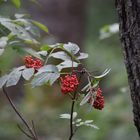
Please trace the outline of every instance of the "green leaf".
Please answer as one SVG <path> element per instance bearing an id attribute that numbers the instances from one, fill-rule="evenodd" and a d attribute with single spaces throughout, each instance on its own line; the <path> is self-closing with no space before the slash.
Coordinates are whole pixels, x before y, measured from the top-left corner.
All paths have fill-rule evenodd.
<path id="1" fill-rule="evenodd" d="M 100 128 L 93 124 L 88 124 L 84 123 L 85 126 L 87 126 L 91 127 L 95 129 L 99 129 Z"/>
<path id="2" fill-rule="evenodd" d="M 3 75 L 5 76 L 0 77 L 0 88 L 2 88 L 5 84 L 8 79 L 8 75 Z"/>
<path id="3" fill-rule="evenodd" d="M 47 54 L 47 51 L 40 51 L 36 53 L 43 56 L 47 56 L 48 52 Z"/>
<path id="4" fill-rule="evenodd" d="M 35 68 L 27 68 L 22 71 L 22 75 L 25 80 L 29 80 L 33 75 L 35 70 L 33 69 Z"/>
<path id="5" fill-rule="evenodd" d="M 45 65 L 47 66 L 43 66 L 43 67 L 39 69 L 34 78 L 32 81 L 32 86 L 33 88 L 37 86 L 40 86 L 44 84 L 49 83 L 49 85 L 52 85 L 60 76 L 60 75 L 56 66 L 52 65 Z"/>
<path id="6" fill-rule="evenodd" d="M 68 44 L 64 44 L 64 46 L 63 46 L 65 50 L 73 54 L 77 54 L 79 52 L 80 48 L 78 47 L 79 46 L 73 43 L 69 42 Z"/>
<path id="7" fill-rule="evenodd" d="M 0 39 L 0 55 L 2 55 L 4 51 L 4 49 L 7 44 L 8 38 L 7 37 L 3 37 L 1 38 Z"/>
<path id="8" fill-rule="evenodd" d="M 107 75 L 110 71 L 112 69 L 106 69 L 102 74 L 98 76 L 94 76 L 94 78 L 98 79 L 102 78 Z"/>
<path id="9" fill-rule="evenodd" d="M 49 85 L 51 85 L 59 78 L 60 74 L 58 73 L 50 73 L 44 72 L 34 77 L 34 79 L 32 81 L 32 86 L 33 88 L 37 86 L 40 86 L 44 84 L 49 83 Z"/>
<path id="10" fill-rule="evenodd" d="M 14 70 L 9 74 L 8 79 L 6 85 L 6 87 L 8 87 L 16 85 L 20 79 L 22 72 L 23 71 L 19 71 L 16 69 Z"/>
<path id="11" fill-rule="evenodd" d="M 58 52 L 53 53 L 49 56 L 51 57 L 51 56 L 58 59 L 65 60 L 71 60 L 70 56 L 65 52 L 64 51 L 60 51 Z"/>
<path id="12" fill-rule="evenodd" d="M 92 84 L 92 88 L 94 88 L 98 86 L 100 81 L 100 79 L 93 79 L 92 83 L 90 84 Z"/>
<path id="13" fill-rule="evenodd" d="M 16 13 L 15 16 L 15 18 L 19 19 L 24 17 L 28 14 L 20 14 Z"/>
<path id="14" fill-rule="evenodd" d="M 57 44 L 51 45 L 45 44 L 41 46 L 41 50 L 44 51 L 48 51 L 54 48 L 61 47 L 63 45 L 59 43 L 55 43 Z"/>
<path id="15" fill-rule="evenodd" d="M 24 50 L 31 55 L 35 57 L 41 59 L 39 60 L 43 60 L 40 55 L 41 54 L 37 54 L 39 53 L 34 50 L 30 48 L 25 48 Z"/>
<path id="16" fill-rule="evenodd" d="M 51 73 L 58 73 L 58 68 L 54 65 L 46 65 L 44 66 L 39 69 L 38 68 L 38 72 L 34 75 L 36 76 L 44 72 Z"/>
<path id="17" fill-rule="evenodd" d="M 80 59 L 84 59 L 88 58 L 88 54 L 86 53 L 80 53 L 80 55 L 76 58 L 80 60 Z"/>
<path id="18" fill-rule="evenodd" d="M 20 8 L 21 4 L 21 0 L 11 0 L 12 3 L 18 8 Z"/>
<path id="19" fill-rule="evenodd" d="M 60 118 L 65 119 L 70 119 L 70 114 L 64 113 L 66 114 L 62 114 L 61 113 Z"/>
<path id="20" fill-rule="evenodd" d="M 80 104 L 80 106 L 81 106 L 88 102 L 91 96 L 91 92 L 88 92 L 87 94 L 82 100 Z"/>
<path id="21" fill-rule="evenodd" d="M 42 52 L 43 51 L 47 51 L 51 49 L 51 47 L 47 44 L 43 45 L 41 47 Z"/>
<path id="22" fill-rule="evenodd" d="M 88 124 L 89 124 L 93 122 L 93 120 L 87 120 L 83 123 Z"/>
<path id="23" fill-rule="evenodd" d="M 67 113 L 63 114 L 62 115 L 61 113 L 60 118 L 65 119 L 70 119 L 71 115 Z M 74 120 L 77 116 L 77 112 L 73 112 L 73 118 Z"/>
<path id="24" fill-rule="evenodd" d="M 44 31 L 48 33 L 49 32 L 47 27 L 44 25 L 38 22 L 33 20 L 33 23 L 38 27 Z"/>
<path id="25" fill-rule="evenodd" d="M 6 87 L 8 87 L 16 85 L 20 79 L 22 72 L 23 69 L 24 71 L 25 67 L 26 66 L 20 66 L 20 67 L 13 69 L 13 71 L 9 74 L 5 75 L 0 78 L 0 88 L 2 88 L 6 83 Z"/>
<path id="26" fill-rule="evenodd" d="M 58 65 L 57 66 L 58 70 L 60 71 L 65 68 L 71 68 L 73 65 L 73 67 L 77 67 L 78 65 L 78 63 L 74 62 L 71 61 L 71 60 L 67 60 L 63 62 Z"/>
<path id="27" fill-rule="evenodd" d="M 0 21 L 1 24 L 11 31 L 12 34 L 15 35 L 19 38 L 23 40 L 32 40 L 30 41 L 35 42 L 35 38 L 34 40 L 29 33 L 22 27 L 18 25 L 8 21 Z"/>

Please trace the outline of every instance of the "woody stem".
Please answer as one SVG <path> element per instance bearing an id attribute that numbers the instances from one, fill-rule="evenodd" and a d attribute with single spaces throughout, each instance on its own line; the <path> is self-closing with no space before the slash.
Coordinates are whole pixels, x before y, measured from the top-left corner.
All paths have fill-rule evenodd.
<path id="1" fill-rule="evenodd" d="M 70 133 L 69 140 L 72 140 L 72 138 L 74 135 L 76 131 L 74 131 L 73 124 L 73 116 L 74 108 L 76 99 L 77 89 L 74 93 L 72 100 L 71 108 L 70 119 Z M 79 80 L 78 80 L 80 83 L 81 79 L 82 73 L 80 73 Z M 78 90 L 78 87 L 77 88 Z"/>

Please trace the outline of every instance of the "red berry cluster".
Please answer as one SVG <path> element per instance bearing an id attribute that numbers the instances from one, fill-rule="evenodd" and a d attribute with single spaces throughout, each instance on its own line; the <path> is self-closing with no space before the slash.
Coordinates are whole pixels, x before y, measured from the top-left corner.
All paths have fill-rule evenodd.
<path id="1" fill-rule="evenodd" d="M 29 55 L 27 57 L 26 55 L 24 59 L 25 63 L 25 66 L 28 68 L 34 68 L 36 70 L 40 68 L 40 66 L 41 68 L 43 64 L 41 60 L 37 58 L 35 59 L 33 59 L 33 57 Z"/>
<path id="2" fill-rule="evenodd" d="M 94 108 L 101 110 L 104 108 L 104 98 L 102 94 L 102 91 L 99 87 L 97 90 L 96 98 L 92 105 Z M 92 104 L 92 100 L 90 97 L 90 101 Z"/>
<path id="3" fill-rule="evenodd" d="M 61 76 L 60 80 L 61 78 L 61 92 L 64 94 L 74 92 L 76 91 L 77 87 L 79 84 L 77 77 L 74 73 L 73 75 L 66 75 L 66 76 L 62 78 Z"/>
<path id="4" fill-rule="evenodd" d="M 93 107 L 97 109 L 102 110 L 104 107 L 104 98 L 102 94 L 102 91 L 99 87 L 97 90 L 96 98 L 93 104 Z"/>

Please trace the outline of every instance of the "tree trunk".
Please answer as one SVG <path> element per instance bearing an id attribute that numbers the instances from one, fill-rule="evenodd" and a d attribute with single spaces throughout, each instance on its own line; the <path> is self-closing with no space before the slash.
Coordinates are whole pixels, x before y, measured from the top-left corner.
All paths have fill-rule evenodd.
<path id="1" fill-rule="evenodd" d="M 118 14 L 120 26 L 120 34 L 123 51 L 125 60 L 125 63 L 128 75 L 128 79 L 131 92 L 131 96 L 133 104 L 134 122 L 140 137 L 140 0 L 116 0 L 116 7 Z"/>

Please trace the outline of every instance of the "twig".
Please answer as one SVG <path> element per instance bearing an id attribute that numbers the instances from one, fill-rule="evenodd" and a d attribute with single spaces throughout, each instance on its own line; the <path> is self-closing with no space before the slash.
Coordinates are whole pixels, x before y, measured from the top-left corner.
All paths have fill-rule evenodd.
<path id="1" fill-rule="evenodd" d="M 38 140 L 37 132 L 36 131 L 34 121 L 32 119 L 32 128 L 33 128 L 36 139 L 37 140 Z"/>
<path id="2" fill-rule="evenodd" d="M 18 123 L 17 126 L 21 132 L 25 134 L 25 135 L 31 139 L 33 139 L 32 135 L 31 137 L 26 131 L 25 133 L 25 129 L 24 131 Z"/>
<path id="3" fill-rule="evenodd" d="M 6 87 L 1 88 L 3 89 L 3 92 L 6 97 L 8 100 L 11 106 L 15 112 L 21 120 L 28 130 L 31 135 L 32 136 L 29 136 L 23 129 L 23 132 L 21 128 L 20 130 L 25 134 L 26 134 L 26 137 L 28 135 L 28 138 L 29 137 L 33 139 L 31 140 L 38 140 L 35 135 L 34 129 L 33 131 L 32 129 L 28 123 L 23 117 L 22 115 L 18 110 L 15 105 L 12 101 L 5 88 Z"/>

